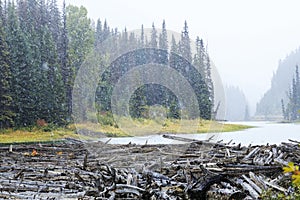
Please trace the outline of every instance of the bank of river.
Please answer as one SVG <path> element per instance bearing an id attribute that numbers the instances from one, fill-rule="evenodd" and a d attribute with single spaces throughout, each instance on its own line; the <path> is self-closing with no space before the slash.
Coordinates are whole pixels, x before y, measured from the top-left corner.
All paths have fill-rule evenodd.
<path id="1" fill-rule="evenodd" d="M 236 143 L 240 143 L 243 145 L 256 144 L 263 145 L 268 143 L 271 144 L 278 144 L 282 142 L 286 142 L 290 139 L 296 140 L 300 140 L 300 124 L 277 123 L 271 122 L 234 122 L 236 124 L 241 124 L 245 125 L 254 126 L 254 128 L 247 129 L 240 131 L 220 133 L 198 134 L 175 134 L 178 136 L 188 138 L 201 140 L 211 138 L 209 137 L 214 136 L 215 141 L 222 140 L 225 142 L 229 142 L 231 140 Z M 106 141 L 110 140 L 109 143 L 114 144 L 128 144 L 129 142 L 139 144 L 166 144 L 183 143 L 183 142 L 171 140 L 166 138 L 163 138 L 162 135 L 149 135 L 151 136 L 133 137 L 111 138 L 103 138 L 99 140 Z M 229 122 L 232 124 L 233 122 Z"/>

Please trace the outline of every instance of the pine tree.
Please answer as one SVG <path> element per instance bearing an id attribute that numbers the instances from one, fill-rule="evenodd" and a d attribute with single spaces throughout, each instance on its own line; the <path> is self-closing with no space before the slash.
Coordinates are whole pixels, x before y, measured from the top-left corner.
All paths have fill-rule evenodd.
<path id="1" fill-rule="evenodd" d="M 206 63 L 205 74 L 205 82 L 206 82 L 209 94 L 209 98 L 212 106 L 212 109 L 214 109 L 214 89 L 213 80 L 211 74 L 211 65 L 210 58 L 207 52 L 206 55 L 206 61 L 205 65 Z M 213 113 L 213 110 L 212 111 Z"/>
<path id="2" fill-rule="evenodd" d="M 190 44 L 190 40 L 189 35 L 187 22 L 185 20 L 184 27 L 184 28 L 181 35 L 181 42 L 179 47 L 180 53 L 182 56 L 190 62 L 192 62 L 192 56 Z"/>
<path id="3" fill-rule="evenodd" d="M 199 35 L 196 40 L 196 52 L 194 56 L 193 62 L 194 66 L 198 67 L 197 68 L 200 72 L 203 77 L 207 76 L 206 75 L 206 66 L 204 65 L 205 55 L 205 50 L 203 42 L 203 40 L 199 38 Z"/>
<path id="4" fill-rule="evenodd" d="M 157 48 L 157 32 L 154 24 L 153 22 L 152 27 L 151 35 L 150 46 L 152 48 Z"/>
<path id="5" fill-rule="evenodd" d="M 0 129 L 10 127 L 13 125 L 13 118 L 14 114 L 12 110 L 12 99 L 13 101 L 11 94 L 11 75 L 9 53 L 8 47 L 6 42 L 5 33 L 3 27 L 2 21 L 0 18 L 0 72 L 1 70 L 0 77 L 0 108 L 1 106 L 0 113 Z"/>
<path id="6" fill-rule="evenodd" d="M 103 38 L 102 39 L 103 41 L 109 38 L 111 33 L 110 32 L 110 27 L 109 27 L 106 19 L 105 19 L 103 27 Z"/>
<path id="7" fill-rule="evenodd" d="M 140 37 L 139 46 L 140 48 L 144 48 L 145 46 L 145 38 L 144 27 L 142 24 L 141 29 L 141 33 Z"/>
<path id="8" fill-rule="evenodd" d="M 128 49 L 129 41 L 127 29 L 126 26 L 120 37 L 120 43 L 119 41 L 120 45 L 120 51 L 121 53 L 125 53 L 127 52 L 129 48 Z"/>
<path id="9" fill-rule="evenodd" d="M 34 86 L 36 83 L 36 75 L 34 72 L 35 67 L 33 63 L 32 54 L 35 53 L 30 50 L 29 39 L 27 33 L 21 30 L 20 22 L 16 13 L 17 13 L 14 3 L 8 3 L 8 14 L 6 30 L 7 34 L 7 40 L 10 51 L 11 64 L 12 78 L 12 86 L 13 108 L 15 115 L 14 121 L 16 126 L 25 126 L 32 125 L 36 119 L 34 115 L 36 102 L 34 99 L 36 95 L 34 92 Z M 20 13 L 25 12 L 24 8 L 26 6 L 26 2 L 21 1 L 19 5 L 25 6 L 19 9 L 18 7 Z M 25 27 L 25 23 L 23 20 L 22 24 L 24 29 L 28 29 Z"/>
<path id="10" fill-rule="evenodd" d="M 103 42 L 103 36 L 102 23 L 100 19 L 98 19 L 96 25 L 95 40 L 95 46 L 96 48 L 100 46 L 98 45 L 102 44 L 100 43 Z"/>
<path id="11" fill-rule="evenodd" d="M 58 57 L 59 55 L 60 65 L 60 76 L 62 80 L 64 87 L 64 91 L 63 96 L 65 100 L 66 101 L 62 104 L 64 108 L 62 109 L 66 111 L 65 117 L 66 117 L 65 121 L 69 122 L 71 118 L 72 106 L 72 70 L 69 63 L 69 59 L 68 48 L 69 44 L 67 26 L 67 20 L 66 7 L 65 0 L 63 1 L 62 18 L 62 26 L 59 38 Z"/>
<path id="12" fill-rule="evenodd" d="M 284 120 L 289 120 L 288 113 L 285 107 L 284 101 L 282 98 L 281 100 L 282 112 Z"/>
<path id="13" fill-rule="evenodd" d="M 284 117 L 285 117 L 292 121 L 294 121 L 300 118 L 300 81 L 298 65 L 296 65 L 295 74 L 295 76 L 292 81 L 292 86 L 288 96 L 289 98 L 289 102 L 285 111 L 284 113 L 283 111 Z M 284 106 L 281 107 L 284 109 Z"/>
<path id="14" fill-rule="evenodd" d="M 162 27 L 162 32 L 160 33 L 159 40 L 159 46 L 160 50 L 159 57 L 159 63 L 167 65 L 168 63 L 168 37 L 166 27 L 165 20 L 163 20 Z"/>
<path id="15" fill-rule="evenodd" d="M 58 8 L 57 4 L 57 0 L 48 0 L 47 10 L 48 14 L 48 19 L 46 20 L 50 23 L 48 23 L 48 27 L 52 35 L 52 37 L 58 51 L 59 51 L 60 43 L 61 30 L 62 26 L 61 14 Z"/>
<path id="16" fill-rule="evenodd" d="M 174 36 L 175 35 L 172 35 L 171 46 L 171 50 L 170 51 L 174 53 L 177 53 L 178 55 L 179 51 L 178 46 L 176 42 L 176 40 Z"/>
<path id="17" fill-rule="evenodd" d="M 162 27 L 162 32 L 160 33 L 159 40 L 159 48 L 161 49 L 168 50 L 168 37 L 167 33 L 165 20 L 163 20 Z"/>
<path id="18" fill-rule="evenodd" d="M 56 44 L 53 40 L 52 34 L 46 25 L 44 28 L 43 35 L 41 42 L 41 58 L 42 64 L 41 77 L 40 81 L 44 84 L 40 84 L 39 90 L 40 102 L 41 103 L 39 111 L 39 118 L 44 119 L 49 122 L 57 124 L 64 124 L 66 117 L 66 112 L 64 104 L 65 100 L 64 90 L 63 83 L 61 76 L 61 68 L 59 68 L 59 64 L 56 46 Z"/>
<path id="19" fill-rule="evenodd" d="M 211 64 L 208 52 L 207 51 L 204 46 L 203 40 L 198 37 L 197 36 L 196 43 L 196 53 L 194 56 L 193 63 L 195 67 L 197 67 L 201 75 L 204 79 L 208 89 L 210 101 L 212 105 L 212 109 L 214 109 L 214 105 L 213 107 L 214 101 L 214 87 L 212 78 L 211 73 Z M 212 110 L 212 113 L 214 113 L 214 110 Z"/>

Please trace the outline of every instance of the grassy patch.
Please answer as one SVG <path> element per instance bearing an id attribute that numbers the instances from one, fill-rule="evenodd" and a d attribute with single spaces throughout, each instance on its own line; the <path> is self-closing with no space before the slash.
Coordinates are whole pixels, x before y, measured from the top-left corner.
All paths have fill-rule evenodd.
<path id="1" fill-rule="evenodd" d="M 140 136 L 152 134 L 173 133 L 173 134 L 180 133 L 185 133 L 189 134 L 198 133 L 229 132 L 243 130 L 252 127 L 250 126 L 234 124 L 225 124 L 214 121 L 206 120 L 177 120 L 173 119 L 161 120 L 139 119 L 134 119 L 122 118 L 117 120 L 120 127 L 114 125 L 112 126 L 93 123 L 89 123 L 77 124 L 76 126 L 78 129 L 89 130 L 94 133 L 99 134 L 103 134 L 109 137 L 117 137 Z"/>
<path id="2" fill-rule="evenodd" d="M 85 139 L 89 139 L 88 138 L 78 134 L 75 134 L 73 130 L 64 128 L 57 128 L 56 130 L 46 131 L 40 128 L 35 127 L 30 130 L 23 129 L 17 130 L 10 129 L 2 130 L 0 132 L 0 143 L 16 143 L 37 142 L 48 142 L 61 140 L 65 138 Z"/>

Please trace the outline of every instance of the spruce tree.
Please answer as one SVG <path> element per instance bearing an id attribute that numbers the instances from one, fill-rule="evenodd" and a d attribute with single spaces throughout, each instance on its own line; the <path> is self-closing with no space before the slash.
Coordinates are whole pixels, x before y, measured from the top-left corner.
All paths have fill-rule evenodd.
<path id="1" fill-rule="evenodd" d="M 62 21 L 61 14 L 57 5 L 57 0 L 48 0 L 47 11 L 48 13 L 48 17 L 47 21 L 49 22 L 48 25 L 49 31 L 51 32 L 54 43 L 55 43 L 58 54 L 60 54 L 60 40 L 62 25 Z"/>
<path id="2" fill-rule="evenodd" d="M 95 39 L 95 47 L 97 48 L 101 43 L 102 41 L 103 43 L 103 36 L 102 23 L 100 19 L 98 19 L 96 24 Z"/>
<path id="3" fill-rule="evenodd" d="M 179 53 L 178 46 L 175 38 L 173 34 L 172 36 L 171 45 L 171 50 L 170 51 L 174 53 Z"/>
<path id="4" fill-rule="evenodd" d="M 14 114 L 12 110 L 12 99 L 13 101 L 11 94 L 11 70 L 10 68 L 11 66 L 8 47 L 6 41 L 5 33 L 3 28 L 2 21 L 0 18 L 0 72 L 1 70 L 0 77 L 0 108 L 1 106 L 0 113 L 0 129 L 10 127 L 13 125 L 13 118 Z"/>
<path id="5" fill-rule="evenodd" d="M 296 65 L 295 74 L 295 76 L 292 81 L 292 85 L 288 95 L 289 99 L 289 102 L 285 111 L 283 112 L 284 116 L 285 117 L 292 121 L 294 121 L 300 118 L 300 79 L 298 65 Z M 282 102 L 282 107 L 284 110 L 284 106 Z"/>
<path id="6" fill-rule="evenodd" d="M 213 80 L 211 74 L 211 63 L 210 58 L 207 52 L 206 55 L 206 61 L 205 65 L 206 63 L 205 74 L 205 82 L 206 82 L 209 94 L 209 97 L 212 107 L 210 108 L 214 109 L 214 89 Z M 212 111 L 213 113 L 213 110 Z"/>
<path id="7" fill-rule="evenodd" d="M 285 107 L 284 101 L 285 100 L 281 99 L 281 103 L 283 118 L 285 120 L 289 120 L 288 113 Z"/>
<path id="8" fill-rule="evenodd" d="M 153 22 L 152 27 L 151 34 L 150 47 L 153 48 L 157 48 L 157 31 Z"/>
<path id="9" fill-rule="evenodd" d="M 185 20 L 184 27 L 184 28 L 181 35 L 181 39 L 180 43 L 181 42 L 179 47 L 180 53 L 182 56 L 190 62 L 192 62 L 192 56 L 190 42 L 188 27 L 187 23 Z"/>
<path id="10" fill-rule="evenodd" d="M 12 78 L 12 85 L 13 107 L 14 113 L 16 114 L 14 119 L 16 126 L 26 126 L 34 124 L 36 117 L 34 116 L 35 112 L 34 111 L 36 103 L 34 99 L 36 95 L 34 92 L 34 86 L 36 83 L 36 74 L 34 74 L 34 67 L 32 56 L 33 53 L 30 49 L 28 33 L 26 35 L 26 30 L 22 31 L 19 19 L 18 18 L 16 9 L 14 3 L 8 3 L 8 14 L 6 30 L 7 32 L 7 40 L 10 51 L 11 64 Z M 25 12 L 24 8 L 27 3 L 21 0 L 18 8 L 20 13 Z M 22 21 L 23 29 L 27 29 L 25 21 Z M 20 5 L 25 6 L 20 9 Z"/>
<path id="11" fill-rule="evenodd" d="M 109 38 L 111 33 L 110 32 L 110 28 L 108 24 L 106 19 L 105 19 L 103 27 L 103 38 L 102 39 L 103 41 Z"/>
<path id="12" fill-rule="evenodd" d="M 197 68 L 200 72 L 203 77 L 207 76 L 206 75 L 206 66 L 204 65 L 205 55 L 205 50 L 203 42 L 203 40 L 198 37 L 200 36 L 197 36 L 196 41 L 196 52 L 194 56 L 193 63 Z"/>
<path id="13" fill-rule="evenodd" d="M 64 95 L 65 101 L 63 105 L 66 112 L 66 121 L 69 122 L 71 118 L 72 106 L 72 71 L 69 60 L 69 53 L 68 49 L 69 45 L 68 35 L 67 26 L 67 20 L 66 7 L 65 0 L 63 1 L 62 18 L 62 27 L 61 34 L 59 38 L 59 45 L 58 52 L 59 50 L 60 70 L 62 79 L 64 87 Z"/>
<path id="14" fill-rule="evenodd" d="M 166 27 L 165 20 L 163 20 L 162 27 L 162 32 L 160 33 L 159 40 L 159 49 L 160 47 L 159 59 L 161 64 L 168 64 L 168 37 Z"/>
<path id="15" fill-rule="evenodd" d="M 209 98 L 212 105 L 212 109 L 214 109 L 214 105 L 213 107 L 214 101 L 214 87 L 212 78 L 211 73 L 211 63 L 209 55 L 207 51 L 204 46 L 203 40 L 198 37 L 197 36 L 196 43 L 196 52 L 194 56 L 193 63 L 194 65 L 200 73 L 201 75 L 204 79 L 208 89 L 209 93 Z M 214 113 L 214 110 L 212 110 L 212 113 Z"/>
<path id="16" fill-rule="evenodd" d="M 168 37 L 167 33 L 165 20 L 163 20 L 162 27 L 162 32 L 160 33 L 159 40 L 159 48 L 162 49 L 167 50 L 168 48 Z"/>
<path id="17" fill-rule="evenodd" d="M 120 37 L 120 52 L 123 53 L 127 53 L 128 49 L 129 49 L 128 47 L 129 43 L 129 39 L 128 34 L 126 26 Z"/>
<path id="18" fill-rule="evenodd" d="M 64 124 L 66 117 L 66 112 L 64 104 L 65 100 L 64 90 L 63 83 L 61 76 L 61 69 L 59 66 L 58 56 L 57 53 L 56 44 L 53 40 L 52 34 L 46 25 L 44 28 L 43 37 L 41 43 L 41 62 L 42 60 L 41 80 L 40 81 L 44 84 L 40 84 L 39 91 L 39 95 L 41 100 L 39 102 L 41 103 L 39 111 L 39 118 L 44 119 L 49 122 L 57 124 Z"/>
<path id="19" fill-rule="evenodd" d="M 145 46 L 145 38 L 144 27 L 142 24 L 141 29 L 141 33 L 140 37 L 139 46 L 140 48 L 144 48 Z"/>

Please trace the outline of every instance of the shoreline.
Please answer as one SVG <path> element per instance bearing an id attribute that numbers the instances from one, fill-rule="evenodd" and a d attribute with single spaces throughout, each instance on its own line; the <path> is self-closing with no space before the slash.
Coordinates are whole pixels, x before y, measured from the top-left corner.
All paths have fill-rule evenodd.
<path id="1" fill-rule="evenodd" d="M 19 143 L 50 142 L 62 140 L 65 138 L 71 138 L 85 140 L 90 140 L 97 139 L 101 136 L 102 137 L 115 138 L 132 137 L 139 136 L 148 136 L 152 134 L 146 131 L 152 127 L 141 128 L 141 132 L 137 134 L 126 134 L 119 128 L 112 126 L 108 126 L 102 125 L 95 123 L 85 123 L 87 124 L 70 125 L 65 128 L 59 128 L 47 129 L 47 127 L 33 127 L 31 131 L 27 128 L 24 128 L 16 130 L 11 129 L 1 130 L 0 133 L 0 143 Z M 196 129 L 199 127 L 190 127 L 184 128 L 184 132 L 180 132 L 180 124 L 176 121 L 171 121 L 171 120 L 167 122 L 165 126 L 161 127 L 161 124 L 155 124 L 155 126 L 160 128 L 160 133 L 157 133 L 162 135 L 167 133 L 170 134 L 189 134 L 193 133 L 196 134 L 232 132 L 253 128 L 253 126 L 249 126 L 237 124 L 225 124 L 219 123 L 215 121 L 201 121 L 202 125 L 198 126 L 202 129 Z M 146 121 L 146 123 L 153 123 L 153 121 Z"/>

